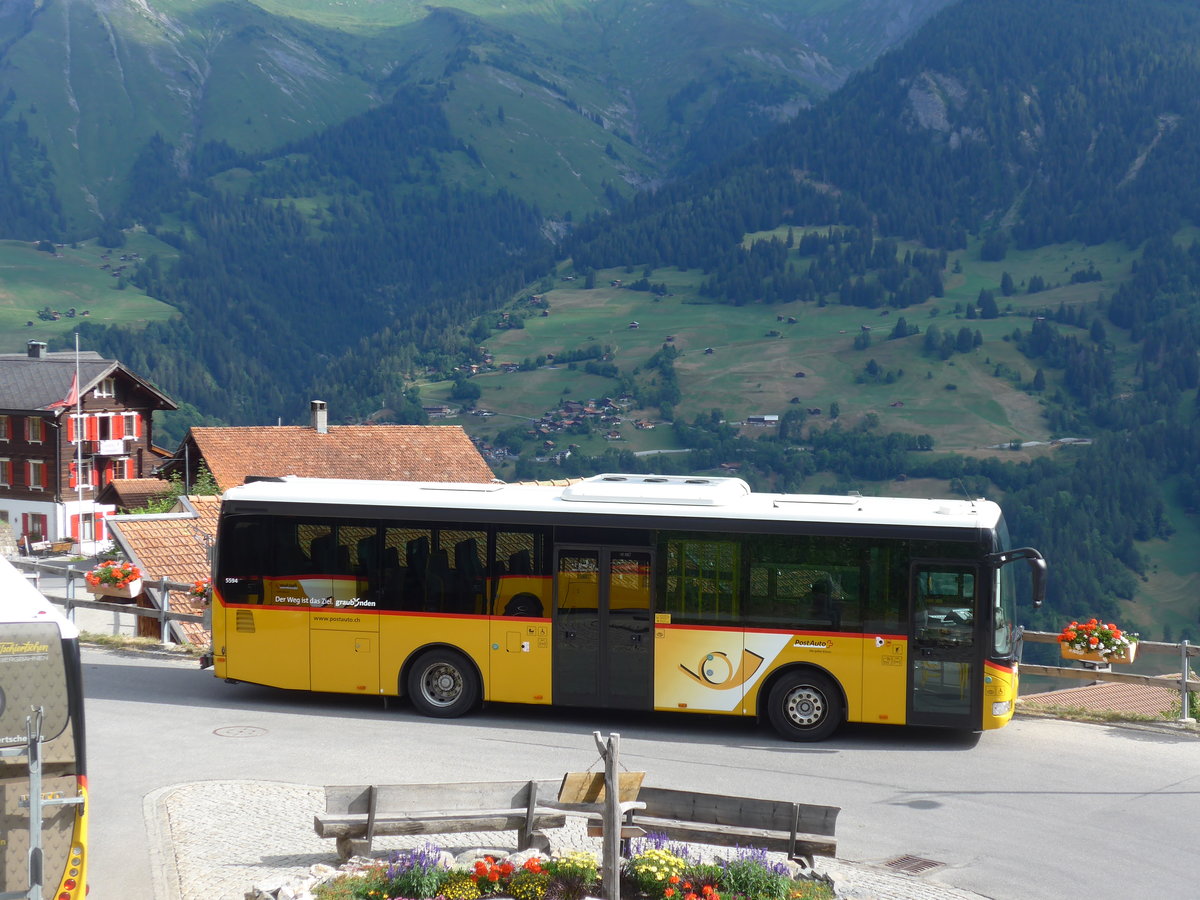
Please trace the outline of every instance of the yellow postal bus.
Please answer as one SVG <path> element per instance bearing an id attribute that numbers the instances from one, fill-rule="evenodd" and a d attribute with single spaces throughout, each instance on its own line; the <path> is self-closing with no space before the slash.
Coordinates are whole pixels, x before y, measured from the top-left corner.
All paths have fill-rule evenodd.
<path id="1" fill-rule="evenodd" d="M 419 711 L 430 716 L 459 716 L 484 701 L 703 712 L 765 717 L 789 740 L 821 740 L 843 721 L 933 725 L 976 731 L 1001 727 L 1010 720 L 1017 691 L 1014 560 L 1028 561 L 1035 603 L 1043 592 L 1044 561 L 1033 549 L 1011 550 L 1000 508 L 993 502 L 755 493 L 740 478 L 598 475 L 565 487 L 492 484 L 409 483 L 287 478 L 254 480 L 225 494 L 216 549 L 213 610 L 214 674 L 228 680 L 306 690 L 409 697 Z"/>

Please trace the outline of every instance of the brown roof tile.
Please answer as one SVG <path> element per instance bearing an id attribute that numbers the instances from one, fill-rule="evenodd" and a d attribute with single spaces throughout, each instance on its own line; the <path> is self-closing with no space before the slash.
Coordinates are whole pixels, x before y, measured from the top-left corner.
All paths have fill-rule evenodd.
<path id="1" fill-rule="evenodd" d="M 1022 696 L 1021 706 L 1041 708 L 1077 708 L 1097 712 L 1131 713 L 1155 716 L 1168 713 L 1179 702 L 1180 694 L 1179 689 L 1166 686 L 1143 685 L 1112 682 L 1099 683 Z"/>
<path id="2" fill-rule="evenodd" d="M 97 496 L 97 503 L 113 505 L 122 510 L 143 509 L 149 501 L 166 493 L 171 487 L 170 482 L 157 478 L 138 478 L 136 479 L 115 479 L 101 489 Z"/>
<path id="3" fill-rule="evenodd" d="M 325 434 L 303 426 L 249 427 L 195 427 L 189 432 L 221 491 L 243 484 L 248 475 L 342 478 L 365 480 L 428 481 L 486 483 L 494 480 L 494 475 L 461 426 L 394 425 L 390 426 L 331 426 Z"/>

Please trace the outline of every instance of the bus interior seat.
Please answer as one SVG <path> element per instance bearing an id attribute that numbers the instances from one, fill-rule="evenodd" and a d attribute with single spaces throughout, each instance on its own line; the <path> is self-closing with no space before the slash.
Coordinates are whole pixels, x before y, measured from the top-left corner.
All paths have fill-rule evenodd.
<path id="1" fill-rule="evenodd" d="M 446 608 L 446 602 L 451 589 L 452 577 L 447 550 L 440 549 L 431 553 L 426 574 L 426 591 L 424 608 L 428 611 L 440 611 Z"/>
<path id="2" fill-rule="evenodd" d="M 380 576 L 382 595 L 387 598 L 386 603 L 388 607 L 395 608 L 399 606 L 399 598 L 402 594 L 404 571 L 401 565 L 398 548 L 392 546 L 384 547 Z"/>
<path id="3" fill-rule="evenodd" d="M 455 572 L 457 576 L 457 606 L 462 607 L 462 611 L 477 612 L 483 595 L 484 579 L 484 570 L 478 555 L 478 541 L 474 538 L 467 538 L 455 544 Z"/>
<path id="4" fill-rule="evenodd" d="M 310 565 L 309 557 L 290 534 L 281 533 L 277 543 L 275 557 L 275 575 L 295 575 L 307 572 Z"/>
<path id="5" fill-rule="evenodd" d="M 376 549 L 377 545 L 375 535 L 370 535 L 357 541 L 355 551 L 357 563 L 357 571 L 361 574 L 373 574 L 376 567 L 377 559 Z"/>
<path id="6" fill-rule="evenodd" d="M 528 593 L 521 593 L 510 599 L 504 607 L 504 616 L 542 617 L 544 613 L 542 601 L 537 597 Z"/>
<path id="7" fill-rule="evenodd" d="M 407 565 L 404 571 L 404 588 L 403 609 L 421 609 L 425 606 L 426 580 L 428 567 L 430 542 L 428 537 L 424 536 L 407 541 L 406 546 L 406 559 Z"/>
<path id="8" fill-rule="evenodd" d="M 310 566 L 311 571 L 316 574 L 348 574 L 351 570 L 349 548 L 337 543 L 336 533 L 332 531 L 313 540 L 311 545 L 312 555 Z"/>
<path id="9" fill-rule="evenodd" d="M 533 570 L 530 551 L 527 548 L 513 552 L 509 557 L 508 566 L 508 574 L 528 576 L 533 574 Z"/>

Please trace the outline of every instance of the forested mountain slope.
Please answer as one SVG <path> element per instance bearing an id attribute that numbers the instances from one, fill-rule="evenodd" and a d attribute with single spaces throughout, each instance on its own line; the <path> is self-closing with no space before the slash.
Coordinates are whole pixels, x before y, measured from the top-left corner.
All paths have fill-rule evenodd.
<path id="1" fill-rule="evenodd" d="M 453 84 L 440 101 L 457 138 L 476 147 L 475 165 L 450 172 L 446 181 L 491 191 L 503 186 L 559 215 L 606 204 L 605 183 L 620 192 L 703 162 L 746 142 L 826 93 L 905 35 L 948 0 L 733 0 L 663 0 L 633 5 L 606 0 L 514 0 L 505 4 L 468 0 L 446 7 L 362 0 L 7 0 L 0 7 L 0 136 L 7 136 L 0 172 L 1 237 L 67 239 L 93 234 L 99 223 L 132 224 L 122 204 L 146 183 L 136 160 L 155 134 L 173 149 L 172 164 L 182 176 L 237 153 L 262 154 L 389 102 L 398 87 Z"/>

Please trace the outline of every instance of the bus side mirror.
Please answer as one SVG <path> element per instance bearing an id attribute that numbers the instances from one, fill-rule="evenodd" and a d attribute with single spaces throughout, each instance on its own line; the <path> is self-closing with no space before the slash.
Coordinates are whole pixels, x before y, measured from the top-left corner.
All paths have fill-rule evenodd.
<path id="1" fill-rule="evenodd" d="M 1046 563 L 1040 552 L 1033 548 L 1026 547 L 986 555 L 984 559 L 989 564 L 998 567 L 1003 566 L 1018 559 L 1025 559 L 1029 565 L 1032 579 L 1032 601 L 1034 608 L 1040 607 L 1045 599 Z"/>
<path id="2" fill-rule="evenodd" d="M 1045 559 L 1039 556 L 1026 558 L 1031 571 L 1032 581 L 1032 603 L 1034 608 L 1042 607 L 1045 597 L 1045 585 L 1047 568 Z"/>

